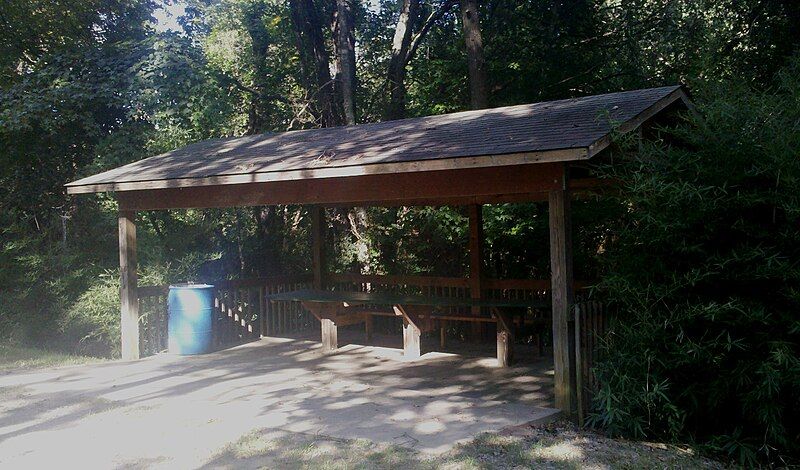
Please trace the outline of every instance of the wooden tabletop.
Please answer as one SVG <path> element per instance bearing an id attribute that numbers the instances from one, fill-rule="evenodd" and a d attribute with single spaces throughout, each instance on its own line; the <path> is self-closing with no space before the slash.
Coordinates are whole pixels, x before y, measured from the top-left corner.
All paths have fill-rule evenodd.
<path id="1" fill-rule="evenodd" d="M 294 291 L 267 295 L 267 299 L 273 301 L 297 301 L 327 303 L 338 303 L 343 302 L 355 304 L 384 305 L 413 305 L 463 307 L 519 307 L 550 308 L 550 302 L 539 299 L 526 300 L 508 299 L 477 299 L 437 296 L 401 295 L 388 293 L 356 292 L 305 289 Z"/>

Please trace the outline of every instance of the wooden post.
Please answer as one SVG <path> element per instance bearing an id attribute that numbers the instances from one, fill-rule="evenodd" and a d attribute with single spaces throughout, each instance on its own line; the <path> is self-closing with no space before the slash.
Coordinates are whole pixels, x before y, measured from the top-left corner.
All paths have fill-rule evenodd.
<path id="1" fill-rule="evenodd" d="M 120 211 L 118 218 L 119 240 L 120 278 L 121 322 L 121 352 L 123 360 L 134 360 L 140 358 L 139 337 L 139 316 L 136 248 L 136 239 L 135 212 L 129 211 Z"/>
<path id="2" fill-rule="evenodd" d="M 575 386 L 574 349 L 571 345 L 574 338 L 571 332 L 571 309 L 573 302 L 573 284 L 572 261 L 570 201 L 567 189 L 549 191 L 549 218 L 550 240 L 551 275 L 552 316 L 554 359 L 555 406 L 568 415 L 573 414 L 575 403 Z"/>
<path id="3" fill-rule="evenodd" d="M 338 329 L 336 324 L 331 319 L 321 318 L 322 346 L 322 351 L 326 353 L 335 352 L 338 348 Z"/>
<path id="4" fill-rule="evenodd" d="M 324 260 L 324 208 L 319 206 L 312 207 L 312 257 L 313 285 L 314 289 L 322 289 L 324 280 L 323 270 Z"/>
<path id="5" fill-rule="evenodd" d="M 497 355 L 499 367 L 509 367 L 513 362 L 514 357 L 513 348 L 514 343 L 513 322 L 512 318 L 498 308 L 493 308 L 492 311 L 497 320 Z"/>
<path id="6" fill-rule="evenodd" d="M 470 236 L 469 241 L 470 263 L 470 294 L 472 299 L 478 300 L 482 297 L 481 293 L 482 287 L 481 283 L 482 279 L 483 239 L 482 212 L 482 206 L 477 204 L 469 205 L 469 222 Z M 482 322 L 471 322 L 473 337 L 482 338 L 484 326 Z M 481 313 L 480 307 L 472 307 L 471 314 L 478 317 Z"/>

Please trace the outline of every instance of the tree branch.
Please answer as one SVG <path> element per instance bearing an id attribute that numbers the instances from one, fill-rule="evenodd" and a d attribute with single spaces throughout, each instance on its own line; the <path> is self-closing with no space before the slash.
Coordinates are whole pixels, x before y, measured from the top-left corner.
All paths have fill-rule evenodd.
<path id="1" fill-rule="evenodd" d="M 442 18 L 454 5 L 458 3 L 458 0 L 446 0 L 436 9 L 434 9 L 425 21 L 420 29 L 412 39 L 409 49 L 404 60 L 404 65 L 407 65 L 413 58 L 419 46 L 435 22 Z"/>

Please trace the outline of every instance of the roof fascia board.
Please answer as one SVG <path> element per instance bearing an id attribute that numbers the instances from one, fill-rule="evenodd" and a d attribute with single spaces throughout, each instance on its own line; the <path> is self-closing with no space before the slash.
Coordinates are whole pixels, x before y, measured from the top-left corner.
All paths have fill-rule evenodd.
<path id="1" fill-rule="evenodd" d="M 584 148 L 573 148 L 546 151 L 467 157 L 358 165 L 253 173 L 197 178 L 187 178 L 79 185 L 71 183 L 67 186 L 67 194 L 80 194 L 113 191 L 121 192 L 125 191 L 223 185 L 329 178 L 347 177 L 378 174 L 404 173 L 517 165 L 536 163 L 584 160 L 588 158 L 588 150 Z"/>
<path id="2" fill-rule="evenodd" d="M 682 85 L 672 92 L 644 110 L 632 119 L 622 123 L 615 129 L 617 133 L 627 133 L 636 129 L 644 123 L 652 118 L 677 101 L 681 101 L 691 113 L 696 113 L 696 109 L 689 99 Z M 587 159 L 592 158 L 610 145 L 613 139 L 612 132 L 589 145 Z"/>

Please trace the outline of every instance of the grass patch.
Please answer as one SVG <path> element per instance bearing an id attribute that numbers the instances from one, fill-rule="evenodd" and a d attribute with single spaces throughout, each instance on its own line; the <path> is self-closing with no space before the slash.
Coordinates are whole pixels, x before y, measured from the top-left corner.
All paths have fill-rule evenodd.
<path id="1" fill-rule="evenodd" d="M 70 365 L 76 365 L 100 362 L 105 359 L 68 354 L 31 347 L 8 344 L 0 344 L 0 372 L 20 371 L 43 368 Z"/>
<path id="2" fill-rule="evenodd" d="M 375 443 L 367 440 L 351 440 L 273 430 L 256 431 L 227 446 L 209 462 L 211 467 L 241 467 L 311 469 L 385 469 L 396 468 L 435 469 L 521 469 L 528 468 L 561 469 L 602 468 L 625 469 L 684 468 L 723 469 L 726 465 L 697 455 L 689 449 L 675 446 L 611 439 L 592 432 L 584 431 L 565 421 L 541 426 L 529 427 L 514 435 L 485 434 L 442 455 L 430 456 L 399 446 Z"/>

